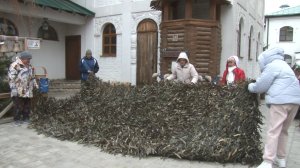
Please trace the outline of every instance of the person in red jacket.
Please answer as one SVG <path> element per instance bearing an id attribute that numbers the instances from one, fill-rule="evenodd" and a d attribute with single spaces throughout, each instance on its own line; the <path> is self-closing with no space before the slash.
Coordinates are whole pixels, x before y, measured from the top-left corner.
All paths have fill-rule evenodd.
<path id="1" fill-rule="evenodd" d="M 244 71 L 240 68 L 238 68 L 238 64 L 239 60 L 237 56 L 230 56 L 227 60 L 226 64 L 226 68 L 223 74 L 223 76 L 221 80 L 221 84 L 226 85 L 230 85 L 235 84 L 241 81 L 244 81 L 245 79 L 245 75 Z"/>

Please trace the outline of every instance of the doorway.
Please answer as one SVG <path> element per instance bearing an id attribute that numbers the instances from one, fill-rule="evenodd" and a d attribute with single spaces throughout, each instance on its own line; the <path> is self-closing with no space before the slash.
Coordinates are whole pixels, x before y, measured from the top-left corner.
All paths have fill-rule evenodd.
<path id="1" fill-rule="evenodd" d="M 81 36 L 79 35 L 75 35 L 77 36 L 66 36 L 65 42 L 66 58 L 66 80 L 80 80 L 80 72 L 81 46 Z"/>
<path id="2" fill-rule="evenodd" d="M 158 29 L 156 24 L 153 20 L 147 19 L 145 19 L 139 23 L 137 30 L 137 85 L 141 85 L 150 84 L 152 83 L 152 74 L 157 72 L 157 56 L 158 34 Z"/>

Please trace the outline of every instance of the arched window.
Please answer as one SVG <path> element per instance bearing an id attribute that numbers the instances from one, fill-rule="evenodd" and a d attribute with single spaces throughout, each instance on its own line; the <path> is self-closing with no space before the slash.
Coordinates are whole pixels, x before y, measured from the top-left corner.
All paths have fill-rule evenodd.
<path id="1" fill-rule="evenodd" d="M 251 60 L 252 60 L 251 56 L 252 52 L 251 53 L 252 49 L 252 44 L 253 30 L 253 26 L 251 26 L 249 34 L 248 43 L 248 59 Z"/>
<path id="2" fill-rule="evenodd" d="M 45 21 L 44 19 L 44 21 L 40 27 L 38 31 L 38 38 L 41 38 L 45 40 L 49 40 L 58 41 L 58 36 L 56 30 L 51 26 L 49 24 L 46 19 Z"/>
<path id="3" fill-rule="evenodd" d="M 280 34 L 279 41 L 293 41 L 293 28 L 289 26 L 285 26 L 285 27 L 280 28 Z"/>
<path id="4" fill-rule="evenodd" d="M 116 30 L 113 24 L 110 23 L 106 25 L 103 31 L 103 47 L 102 45 L 103 56 L 108 56 L 115 57 L 116 55 L 116 41 L 117 43 L 116 34 Z"/>
<path id="5" fill-rule="evenodd" d="M 242 39 L 244 24 L 243 18 L 241 18 L 239 22 L 239 28 L 237 32 L 238 36 L 237 34 L 237 55 L 238 57 L 242 57 L 241 52 L 242 54 L 242 41 L 243 41 Z"/>
<path id="6" fill-rule="evenodd" d="M 16 36 L 20 35 L 18 33 L 18 31 L 16 27 L 13 22 L 12 22 L 9 20 L 4 18 L 0 18 L 0 35 L 12 36 Z"/>
<path id="7" fill-rule="evenodd" d="M 258 37 L 256 43 L 256 61 L 258 61 L 258 58 L 260 50 L 260 33 L 258 33 Z"/>

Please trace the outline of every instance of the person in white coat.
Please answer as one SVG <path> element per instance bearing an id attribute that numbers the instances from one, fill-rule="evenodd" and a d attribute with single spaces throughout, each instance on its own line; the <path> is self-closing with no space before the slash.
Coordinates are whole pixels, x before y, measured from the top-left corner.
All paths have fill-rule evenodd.
<path id="1" fill-rule="evenodd" d="M 284 50 L 280 48 L 276 47 L 268 50 L 262 53 L 258 58 L 259 65 L 262 73 L 255 83 L 251 83 L 247 86 L 249 91 L 255 93 L 266 93 L 266 103 L 269 108 L 269 116 L 267 119 L 268 125 L 267 136 L 264 149 L 263 159 L 264 161 L 257 168 L 272 168 L 273 163 L 277 164 L 280 168 L 286 166 L 286 146 L 288 138 L 288 129 L 292 122 L 297 112 L 300 102 L 300 91 L 299 82 L 290 66 L 284 61 Z"/>
<path id="2" fill-rule="evenodd" d="M 188 84 L 196 84 L 198 80 L 198 74 L 194 66 L 190 63 L 187 55 L 186 52 L 181 52 L 178 57 L 177 60 L 177 64 L 173 71 L 171 75 L 167 77 L 167 80 L 174 80 L 178 82 L 180 82 Z"/>

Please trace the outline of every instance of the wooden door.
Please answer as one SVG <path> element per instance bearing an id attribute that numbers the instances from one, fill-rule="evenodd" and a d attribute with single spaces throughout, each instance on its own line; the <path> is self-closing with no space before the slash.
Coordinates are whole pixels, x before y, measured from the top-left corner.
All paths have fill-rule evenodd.
<path id="1" fill-rule="evenodd" d="M 157 26 L 156 24 L 153 20 L 147 19 L 139 23 L 137 30 L 137 85 L 151 84 L 152 82 L 152 74 L 157 72 L 157 49 L 158 39 Z"/>
<path id="2" fill-rule="evenodd" d="M 69 80 L 80 80 L 80 63 L 81 55 L 80 57 L 81 51 L 81 36 L 79 35 L 77 36 L 66 36 L 65 44 L 66 56 L 66 79 Z"/>

